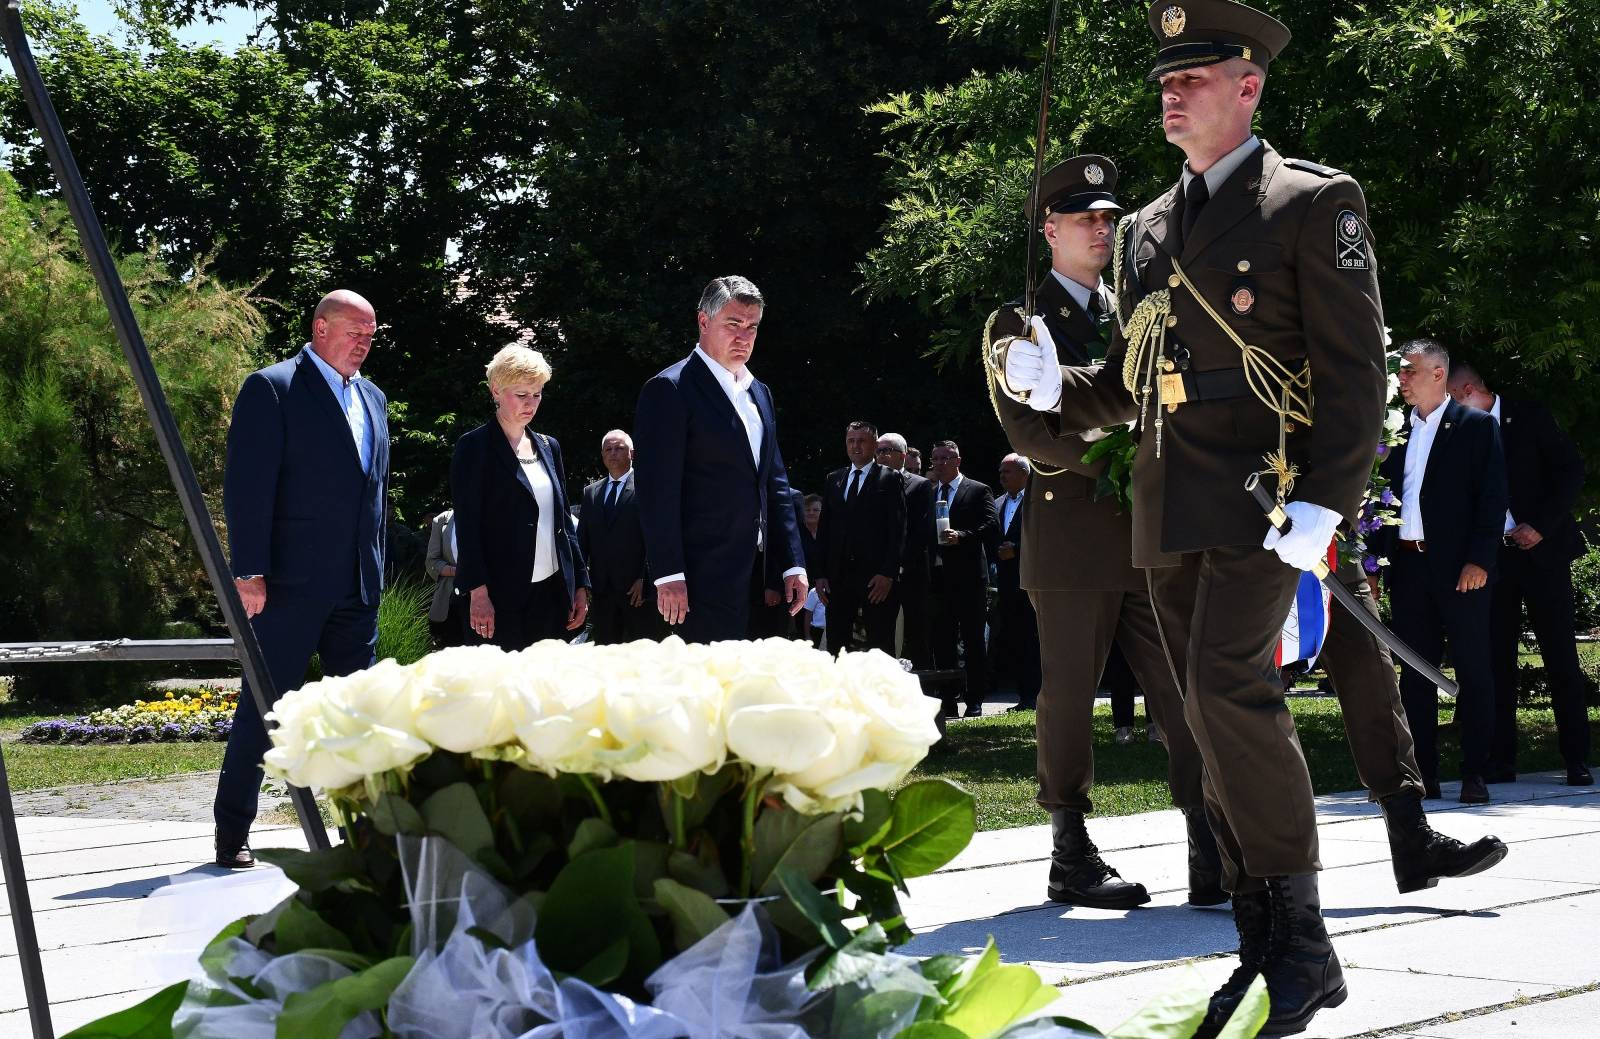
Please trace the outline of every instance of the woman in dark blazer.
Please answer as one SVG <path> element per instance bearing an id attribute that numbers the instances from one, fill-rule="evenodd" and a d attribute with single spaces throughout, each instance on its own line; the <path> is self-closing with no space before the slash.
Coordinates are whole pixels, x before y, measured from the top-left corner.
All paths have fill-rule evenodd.
<path id="1" fill-rule="evenodd" d="M 456 586 L 468 599 L 466 640 L 471 644 L 492 643 L 510 651 L 546 638 L 561 638 L 583 626 L 588 606 L 589 578 L 569 509 L 560 444 L 553 438 L 528 430 L 552 373 L 543 356 L 523 346 L 508 346 L 498 352 L 486 369 L 496 412 L 495 420 L 466 433 L 456 444 L 451 466 L 451 487 L 458 546 Z"/>

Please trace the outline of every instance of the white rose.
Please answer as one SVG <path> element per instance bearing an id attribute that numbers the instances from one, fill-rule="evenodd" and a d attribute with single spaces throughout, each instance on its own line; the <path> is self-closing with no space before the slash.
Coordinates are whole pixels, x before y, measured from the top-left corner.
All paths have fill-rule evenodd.
<path id="1" fill-rule="evenodd" d="M 881 651 L 874 650 L 863 653 L 841 652 L 835 666 L 835 675 L 841 692 L 861 715 L 874 759 L 905 765 L 908 770 L 924 758 L 928 750 L 939 738 L 935 717 L 938 703 L 923 693 L 918 679 L 900 666 L 899 662 Z"/>
<path id="2" fill-rule="evenodd" d="M 837 742 L 833 728 L 817 709 L 785 704 L 752 704 L 730 713 L 726 725 L 728 750 L 740 760 L 756 768 L 782 773 L 795 772 L 809 767 L 832 752 Z"/>
<path id="3" fill-rule="evenodd" d="M 515 726 L 527 711 L 526 682 L 522 673 L 523 659 L 517 654 L 508 654 L 493 645 L 448 648 L 425 657 L 410 668 L 410 694 L 416 710 L 416 732 L 440 748 L 459 753 L 467 753 L 508 743 L 515 737 Z"/>
<path id="4" fill-rule="evenodd" d="M 609 779 L 609 768 L 603 762 L 604 753 L 615 746 L 606 728 L 604 688 L 627 669 L 623 660 L 606 661 L 597 650 L 576 653 L 577 646 L 574 652 L 559 658 L 552 654 L 531 655 L 528 665 L 528 709 L 515 725 L 515 736 L 528 755 L 528 764 L 546 772 L 597 772 Z"/>
<path id="5" fill-rule="evenodd" d="M 1389 409 L 1386 414 L 1384 425 L 1384 429 L 1386 433 L 1392 435 L 1398 433 L 1401 429 L 1404 423 L 1404 413 L 1399 409 Z"/>
<path id="6" fill-rule="evenodd" d="M 605 720 L 615 750 L 605 758 L 615 763 L 615 772 L 635 781 L 668 781 L 701 771 L 714 771 L 722 762 L 726 751 L 721 734 L 722 688 L 701 668 L 685 667 L 659 675 L 606 683 L 603 693 Z"/>
<path id="7" fill-rule="evenodd" d="M 403 691 L 406 684 L 405 671 L 389 659 L 365 671 L 311 683 L 283 696 L 267 717 L 278 725 L 271 733 L 272 746 L 263 759 L 270 772 L 298 786 L 335 790 L 349 786 L 369 776 L 410 766 L 433 750 L 410 729 Z"/>

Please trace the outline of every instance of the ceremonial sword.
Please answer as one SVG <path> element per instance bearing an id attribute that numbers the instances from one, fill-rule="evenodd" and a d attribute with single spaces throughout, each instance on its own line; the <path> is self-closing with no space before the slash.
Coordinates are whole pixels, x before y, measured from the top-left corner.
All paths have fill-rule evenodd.
<path id="1" fill-rule="evenodd" d="M 1367 611 L 1353 592 L 1320 560 L 1313 572 L 1329 590 L 1336 601 L 1359 621 L 1363 627 L 1410 667 L 1452 697 L 1457 696 L 1458 686 L 1386 627 L 1374 614 Z M 1251 494 L 1280 535 L 1287 535 L 1292 528 L 1292 523 L 1275 498 L 1260 481 L 1259 474 L 1250 474 L 1245 483 L 1245 490 Z"/>

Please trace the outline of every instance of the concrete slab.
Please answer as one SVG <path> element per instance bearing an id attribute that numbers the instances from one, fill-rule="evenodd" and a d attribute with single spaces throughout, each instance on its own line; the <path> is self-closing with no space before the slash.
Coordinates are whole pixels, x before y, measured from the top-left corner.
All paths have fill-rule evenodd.
<path id="1" fill-rule="evenodd" d="M 1467 1019 L 1421 1027 L 1416 1034 L 1421 1039 L 1568 1039 L 1595 1033 L 1600 1016 L 1600 992 L 1588 992 L 1537 1002 Z"/>
<path id="2" fill-rule="evenodd" d="M 90 1022 L 138 1003 L 160 990 L 157 986 L 146 989 L 136 989 L 125 992 L 68 1001 L 51 1001 L 52 1030 L 59 1036 Z M 12 1039 L 23 1039 L 32 1034 L 30 1020 L 26 1009 L 0 1012 L 0 1035 Z"/>

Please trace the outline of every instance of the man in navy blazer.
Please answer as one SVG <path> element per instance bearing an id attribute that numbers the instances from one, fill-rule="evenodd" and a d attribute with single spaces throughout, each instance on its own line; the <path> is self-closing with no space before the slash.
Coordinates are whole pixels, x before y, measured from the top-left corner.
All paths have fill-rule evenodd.
<path id="1" fill-rule="evenodd" d="M 635 490 L 646 547 L 660 614 L 686 641 L 702 643 L 748 637 L 752 606 L 763 597 L 766 572 L 779 570 L 791 616 L 803 607 L 809 588 L 786 472 L 778 445 L 776 418 L 770 391 L 747 368 L 764 310 L 764 299 L 755 285 L 739 275 L 713 279 L 702 292 L 697 318 L 700 339 L 692 353 L 645 383 L 639 398 L 636 417 Z"/>
<path id="2" fill-rule="evenodd" d="M 602 440 L 602 457 L 607 476 L 588 485 L 582 493 L 582 510 L 578 533 L 582 554 L 587 563 L 593 594 L 589 616 L 592 623 L 591 641 L 597 644 L 613 644 L 654 637 L 659 621 L 653 604 L 654 590 L 647 580 L 644 539 L 635 495 L 634 446 L 630 434 L 617 428 L 606 433 Z"/>
<path id="3" fill-rule="evenodd" d="M 1417 339 L 1403 346 L 1400 381 L 1402 395 L 1411 408 L 1407 442 L 1385 457 L 1381 470 L 1399 497 L 1401 524 L 1380 531 L 1380 553 L 1391 560 L 1387 574 L 1395 634 L 1437 667 L 1442 660 L 1447 637 L 1459 689 L 1454 714 L 1461 741 L 1461 803 L 1486 803 L 1490 798 L 1483 778 L 1490 767 L 1494 693 L 1490 653 L 1491 581 L 1495 573 L 1509 493 L 1497 423 L 1486 413 L 1464 407 L 1446 395 L 1449 353 L 1436 339 Z M 1437 731 L 1438 690 L 1417 672 L 1405 666 L 1399 685 L 1427 795 L 1439 798 Z"/>
<path id="4" fill-rule="evenodd" d="M 324 675 L 347 674 L 374 664 L 379 596 L 383 580 L 389 453 L 385 395 L 358 371 L 370 349 L 377 325 L 372 305 L 354 292 L 339 289 L 320 300 L 312 322 L 311 341 L 295 356 L 248 375 L 236 399 L 227 442 L 224 501 L 233 575 L 242 601 L 260 643 L 273 685 L 280 694 L 301 685 L 312 654 L 319 653 Z M 256 813 L 267 735 L 248 686 L 240 695 L 224 758 L 214 807 L 217 864 L 231 868 L 252 866 L 248 835 Z"/>

